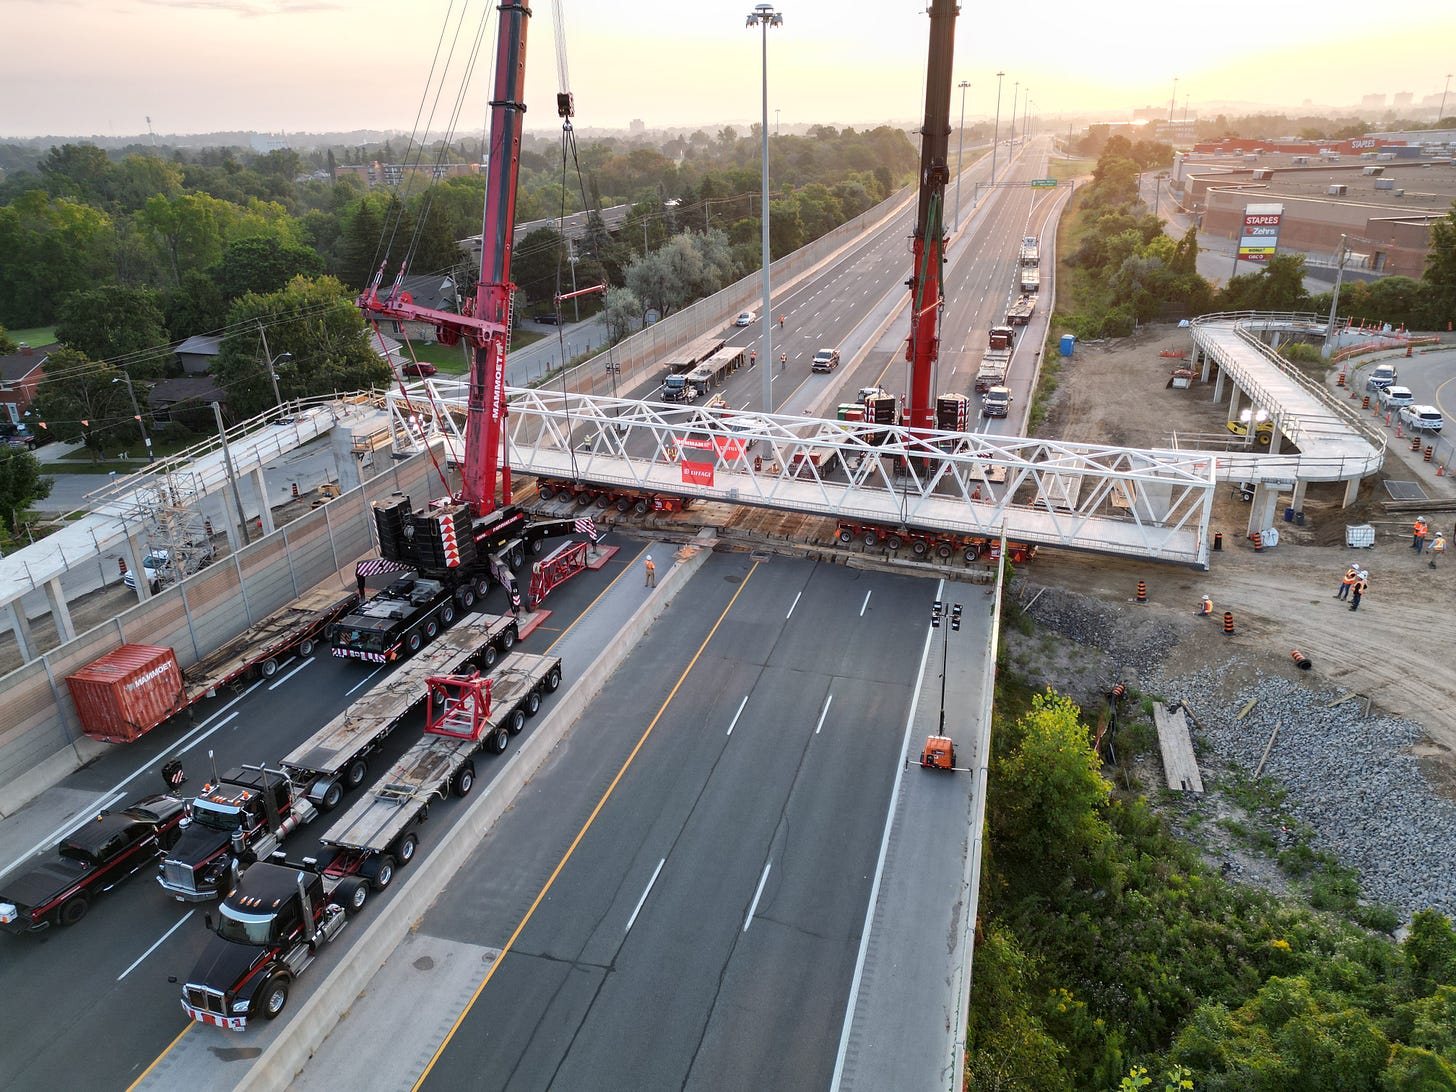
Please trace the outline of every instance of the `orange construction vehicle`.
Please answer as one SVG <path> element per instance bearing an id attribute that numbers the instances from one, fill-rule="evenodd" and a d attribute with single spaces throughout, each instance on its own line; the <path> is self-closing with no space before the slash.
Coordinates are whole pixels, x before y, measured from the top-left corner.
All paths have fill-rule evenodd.
<path id="1" fill-rule="evenodd" d="M 952 771 L 956 766 L 956 756 L 955 745 L 951 739 L 944 736 L 932 735 L 927 738 L 920 760 L 920 765 L 924 768 Z"/>

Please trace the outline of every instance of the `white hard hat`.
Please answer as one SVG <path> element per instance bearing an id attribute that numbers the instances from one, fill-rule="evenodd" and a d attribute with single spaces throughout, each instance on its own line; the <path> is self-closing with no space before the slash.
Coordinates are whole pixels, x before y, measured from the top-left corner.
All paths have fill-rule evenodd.
<path id="1" fill-rule="evenodd" d="M 1360 579 L 1366 579 L 1368 576 L 1368 571 L 1361 569 L 1358 574 Z"/>
<path id="2" fill-rule="evenodd" d="M 652 559 L 651 555 L 649 553 L 645 558 L 646 561 L 651 561 Z"/>
<path id="3" fill-rule="evenodd" d="M 1203 597 L 1203 601 L 1211 602 L 1210 596 L 1206 595 L 1204 596 Z"/>

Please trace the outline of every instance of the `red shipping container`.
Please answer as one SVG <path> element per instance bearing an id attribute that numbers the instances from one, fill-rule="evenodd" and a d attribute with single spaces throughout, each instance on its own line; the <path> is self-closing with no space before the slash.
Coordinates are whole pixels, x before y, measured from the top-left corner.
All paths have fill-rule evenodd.
<path id="1" fill-rule="evenodd" d="M 85 734 L 90 737 L 110 742 L 128 742 L 133 741 L 185 708 L 188 703 L 182 674 L 172 648 L 129 644 L 114 650 L 66 679 Z"/>

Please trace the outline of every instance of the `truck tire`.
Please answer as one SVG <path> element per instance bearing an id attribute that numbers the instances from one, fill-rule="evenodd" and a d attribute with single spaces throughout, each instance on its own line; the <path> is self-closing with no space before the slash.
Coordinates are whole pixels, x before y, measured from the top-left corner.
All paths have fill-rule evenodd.
<path id="1" fill-rule="evenodd" d="M 640 516 L 645 515 L 650 511 L 651 507 L 650 502 L 644 498 L 638 498 L 633 505 L 633 511 Z"/>
<path id="2" fill-rule="evenodd" d="M 340 803 L 344 790 L 343 786 L 338 780 L 331 780 L 324 791 L 319 802 L 320 809 L 324 812 L 330 812 Z"/>
<path id="3" fill-rule="evenodd" d="M 484 575 L 477 577 L 474 583 L 474 589 L 477 599 L 483 599 L 487 594 L 490 588 L 489 577 Z"/>
<path id="4" fill-rule="evenodd" d="M 578 505 L 583 508 L 589 507 L 593 504 L 594 498 L 593 494 L 589 491 L 584 491 L 578 495 L 577 500 Z"/>
<path id="5" fill-rule="evenodd" d="M 267 981 L 258 994 L 257 1009 L 264 1018 L 270 1020 L 276 1019 L 286 1007 L 289 991 L 289 980 L 285 975 L 276 974 Z"/>
<path id="6" fill-rule="evenodd" d="M 550 482 L 543 481 L 538 481 L 538 496 L 543 500 L 548 501 L 552 499 L 554 495 L 554 489 Z"/>
<path id="7" fill-rule="evenodd" d="M 953 550 L 950 544 L 942 542 L 937 544 L 935 548 L 936 556 L 941 559 L 948 559 L 952 556 Z"/>
<path id="8" fill-rule="evenodd" d="M 838 541 L 842 544 L 848 545 L 853 542 L 855 536 L 853 531 L 848 528 L 839 528 L 837 535 Z"/>
<path id="9" fill-rule="evenodd" d="M 547 693 L 554 693 L 559 687 L 561 683 L 561 673 L 559 668 L 553 667 L 547 676 L 544 682 Z"/>
<path id="10" fill-rule="evenodd" d="M 85 916 L 89 909 L 89 903 L 84 895 L 76 895 L 62 905 L 58 914 L 58 919 L 61 925 L 68 927 L 76 924 Z"/>
<path id="11" fill-rule="evenodd" d="M 357 758 L 347 767 L 344 777 L 345 786 L 351 789 L 356 788 L 364 782 L 368 768 L 365 758 Z"/>
<path id="12" fill-rule="evenodd" d="M 542 695 L 540 689 L 533 689 L 528 695 L 526 701 L 526 715 L 534 717 L 539 711 L 542 703 Z"/>
<path id="13" fill-rule="evenodd" d="M 305 638 L 298 646 L 300 656 L 305 658 L 311 655 L 317 643 L 311 638 Z"/>
<path id="14" fill-rule="evenodd" d="M 394 857 L 390 854 L 386 853 L 379 858 L 375 872 L 370 882 L 373 890 L 377 892 L 386 890 L 391 884 L 395 876 L 396 864 Z"/>
<path id="15" fill-rule="evenodd" d="M 476 599 L 476 595 L 473 587 L 465 587 L 456 594 L 462 610 L 468 611 L 474 606 Z"/>
<path id="16" fill-rule="evenodd" d="M 524 729 L 526 718 L 526 713 L 524 708 L 518 706 L 511 713 L 506 721 L 505 728 L 511 736 L 517 735 Z"/>
<path id="17" fill-rule="evenodd" d="M 619 497 L 615 503 L 616 510 L 621 513 L 626 513 L 632 508 L 632 498 L 625 497 Z"/>
<path id="18" fill-rule="evenodd" d="M 475 770 L 472 762 L 467 762 L 456 775 L 452 786 L 454 794 L 461 798 L 468 796 L 474 784 L 475 778 Z"/>
<path id="19" fill-rule="evenodd" d="M 511 550 L 508 561 L 509 567 L 513 569 L 518 569 L 524 561 L 524 552 L 521 546 L 517 545 Z M 480 593 L 484 596 L 484 590 Z"/>
<path id="20" fill-rule="evenodd" d="M 897 551 L 902 547 L 903 543 L 899 535 L 892 534 L 887 537 L 886 542 L 887 548 L 891 551 Z"/>
<path id="21" fill-rule="evenodd" d="M 423 642 L 421 635 L 419 631 L 413 631 L 406 640 L 406 647 L 409 654 L 413 654 L 418 652 L 422 646 Z"/>
<path id="22" fill-rule="evenodd" d="M 396 853 L 399 867 L 405 867 L 414 859 L 418 846 L 418 836 L 412 832 L 403 836 L 396 845 Z"/>
<path id="23" fill-rule="evenodd" d="M 973 563 L 978 559 L 979 553 L 979 547 L 975 544 L 970 544 L 965 547 L 963 551 L 964 560 L 968 563 Z"/>
<path id="24" fill-rule="evenodd" d="M 426 641 L 432 640 L 439 634 L 440 626 L 436 619 L 432 619 L 426 623 L 424 632 Z"/>
<path id="25" fill-rule="evenodd" d="M 455 619 L 455 608 L 453 603 L 447 602 L 441 609 L 439 617 L 441 628 L 445 628 L 452 624 Z"/>
<path id="26" fill-rule="evenodd" d="M 260 668 L 260 674 L 265 678 L 271 678 L 276 675 L 278 668 L 277 658 L 270 657 L 261 663 Z"/>
<path id="27" fill-rule="evenodd" d="M 862 536 L 863 545 L 867 548 L 872 549 L 878 546 L 880 542 L 880 536 L 873 530 L 866 530 Z"/>
<path id="28" fill-rule="evenodd" d="M 912 543 L 912 553 L 918 558 L 923 558 L 928 553 L 929 547 L 928 543 L 921 539 L 915 539 Z"/>
<path id="29" fill-rule="evenodd" d="M 503 754 L 508 747 L 510 734 L 503 724 L 492 731 L 485 739 L 485 745 L 491 754 L 498 755 Z"/>
<path id="30" fill-rule="evenodd" d="M 517 628 L 514 623 L 506 628 L 501 638 L 501 646 L 504 651 L 510 651 L 516 643 L 518 638 L 518 633 Z"/>
<path id="31" fill-rule="evenodd" d="M 603 492 L 595 497 L 595 506 L 599 509 L 605 509 L 611 504 L 611 497 Z"/>
<path id="32" fill-rule="evenodd" d="M 369 899 L 369 886 L 366 880 L 359 877 L 351 877 L 341 883 L 336 892 L 336 901 L 345 908 L 346 914 L 351 918 L 355 916 L 362 911 Z"/>
<path id="33" fill-rule="evenodd" d="M 499 657 L 497 649 L 494 644 L 488 644 L 481 653 L 481 661 L 483 666 L 487 671 L 494 667 Z"/>
<path id="34" fill-rule="evenodd" d="M 542 553 L 544 549 L 544 539 L 538 538 L 534 538 L 529 541 L 529 552 L 533 555 L 538 555 Z"/>

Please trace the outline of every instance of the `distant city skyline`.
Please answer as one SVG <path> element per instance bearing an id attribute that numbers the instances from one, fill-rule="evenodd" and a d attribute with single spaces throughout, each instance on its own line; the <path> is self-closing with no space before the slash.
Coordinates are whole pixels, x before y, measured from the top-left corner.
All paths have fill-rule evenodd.
<path id="1" fill-rule="evenodd" d="M 309 132 L 412 130 L 426 87 L 447 0 L 111 0 L 105 6 L 64 0 L 8 0 L 8 94 L 0 107 L 0 137 L 145 135 L 148 117 L 157 136 L 224 131 Z M 1110 10 L 1059 0 L 1028 7 L 963 7 L 957 22 L 955 79 L 968 81 L 966 118 L 988 117 L 995 109 L 996 71 L 1002 71 L 1001 119 L 1026 107 L 1040 117 L 1096 112 L 1126 113 L 1165 101 L 1181 116 L 1185 103 L 1245 102 L 1299 112 L 1305 104 L 1356 109 L 1376 96 L 1405 116 L 1433 122 L 1456 42 L 1456 8 L 1446 0 L 1407 0 L 1390 30 L 1374 24 L 1368 4 L 1329 0 L 1314 19 L 1306 8 L 1248 0 L 1224 0 L 1216 15 L 1137 0 Z M 657 130 L 752 123 L 760 105 L 760 32 L 743 26 L 752 3 L 640 1 L 628 6 L 565 2 L 565 36 L 579 128 L 626 129 L 634 118 Z M 769 31 L 769 103 L 782 125 L 865 125 L 916 120 L 922 115 L 928 20 L 916 0 L 791 0 L 779 6 L 785 25 Z M 553 100 L 558 86 L 552 4 L 534 0 L 527 52 L 527 129 L 558 127 Z M 456 131 L 467 136 L 483 132 L 493 50 L 486 45 Z M 458 81 L 452 74 L 428 129 L 444 130 Z M 483 4 L 476 0 L 459 40 L 473 40 Z"/>

